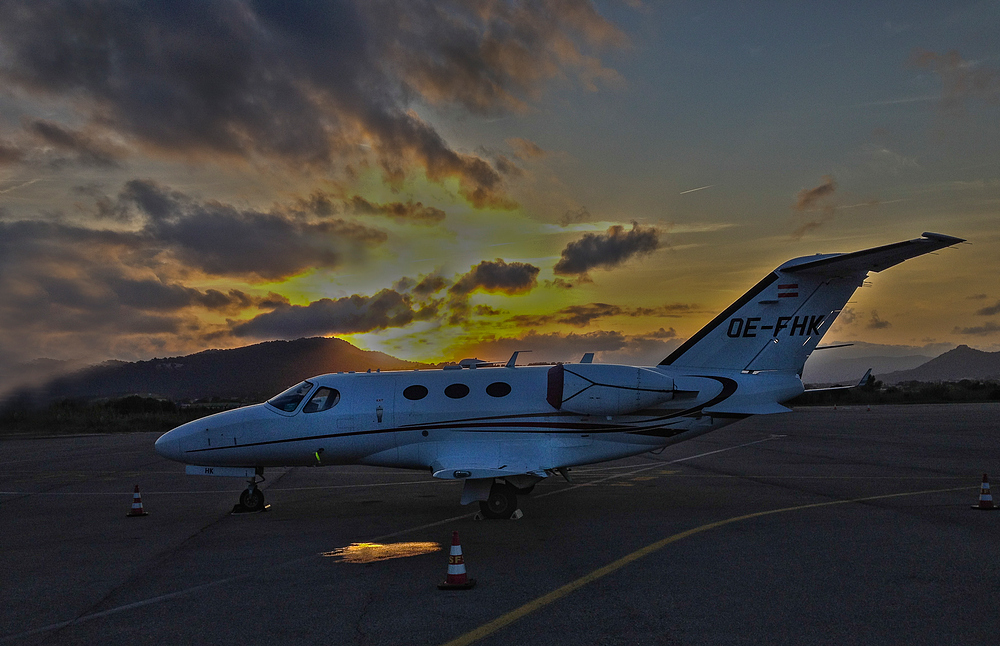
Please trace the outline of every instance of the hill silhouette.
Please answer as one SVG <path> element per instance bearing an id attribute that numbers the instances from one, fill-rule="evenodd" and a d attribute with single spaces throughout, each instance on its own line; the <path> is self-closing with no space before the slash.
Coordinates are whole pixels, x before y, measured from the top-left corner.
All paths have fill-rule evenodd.
<path id="1" fill-rule="evenodd" d="M 124 396 L 132 394 L 152 395 L 177 400 L 212 398 L 235 399 L 245 401 L 262 401 L 311 376 L 340 371 L 393 370 L 429 367 L 425 364 L 401 360 L 381 352 L 362 350 L 341 339 L 315 337 L 288 341 L 272 341 L 233 349 L 205 351 L 190 355 L 135 362 L 110 361 L 75 372 L 50 382 L 37 393 L 44 399 L 87 399 Z"/>
<path id="2" fill-rule="evenodd" d="M 992 380 L 1000 380 L 1000 352 L 987 352 L 974 349 L 966 345 L 961 345 L 913 369 L 892 372 L 876 377 L 887 384 L 895 384 L 908 381 L 935 382 L 958 381 L 965 379 Z"/>

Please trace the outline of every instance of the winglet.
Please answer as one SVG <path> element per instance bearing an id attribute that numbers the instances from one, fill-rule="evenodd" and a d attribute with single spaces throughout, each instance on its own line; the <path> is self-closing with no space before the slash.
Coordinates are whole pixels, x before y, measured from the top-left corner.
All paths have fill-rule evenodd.
<path id="1" fill-rule="evenodd" d="M 872 374 L 872 368 L 869 368 L 865 374 L 862 378 L 858 383 L 856 387 L 861 387 L 867 384 L 868 381 Z"/>
<path id="2" fill-rule="evenodd" d="M 505 367 L 510 368 L 515 368 L 516 360 L 520 352 L 531 352 L 531 350 L 522 350 L 520 351 L 514 351 L 508 361 L 505 365 Z"/>
<path id="3" fill-rule="evenodd" d="M 923 232 L 921 237 L 941 242 L 947 242 L 951 245 L 966 242 L 966 240 L 961 238 L 930 232 Z"/>

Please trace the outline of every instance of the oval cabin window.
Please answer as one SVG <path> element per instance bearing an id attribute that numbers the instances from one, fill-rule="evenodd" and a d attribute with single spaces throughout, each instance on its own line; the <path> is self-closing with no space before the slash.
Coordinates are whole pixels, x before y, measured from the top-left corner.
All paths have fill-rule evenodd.
<path id="1" fill-rule="evenodd" d="M 421 385 L 412 385 L 403 390 L 403 396 L 410 400 L 420 400 L 427 396 L 428 392 L 427 388 Z"/>
<path id="2" fill-rule="evenodd" d="M 449 398 L 456 399 L 462 398 L 468 395 L 470 391 L 469 386 L 459 383 L 452 384 L 447 387 L 444 392 Z"/>
<path id="3" fill-rule="evenodd" d="M 487 394 L 493 397 L 506 397 L 512 390 L 510 385 L 504 382 L 495 382 L 486 387 Z"/>

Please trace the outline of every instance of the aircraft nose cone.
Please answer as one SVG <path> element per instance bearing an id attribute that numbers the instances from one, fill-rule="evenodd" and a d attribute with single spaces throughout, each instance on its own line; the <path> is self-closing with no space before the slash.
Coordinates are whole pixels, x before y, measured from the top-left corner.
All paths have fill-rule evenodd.
<path id="1" fill-rule="evenodd" d="M 161 456 L 171 460 L 182 461 L 180 445 L 176 432 L 171 431 L 166 433 L 156 440 L 154 447 L 155 451 Z"/>

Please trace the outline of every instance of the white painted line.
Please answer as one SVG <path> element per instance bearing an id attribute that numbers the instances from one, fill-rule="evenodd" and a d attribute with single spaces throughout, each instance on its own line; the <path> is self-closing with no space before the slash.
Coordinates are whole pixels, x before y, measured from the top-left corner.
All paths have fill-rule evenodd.
<path id="1" fill-rule="evenodd" d="M 706 452 L 695 455 L 668 461 L 657 461 L 653 464 L 638 468 L 630 471 L 614 474 L 595 480 L 585 483 L 581 483 L 562 489 L 532 496 L 535 498 L 540 498 L 587 486 L 591 486 L 611 480 L 619 478 L 629 477 L 642 472 L 663 467 L 669 465 L 724 452 L 782 438 L 787 436 L 781 435 L 771 435 L 770 437 L 757 440 L 734 446 Z"/>

